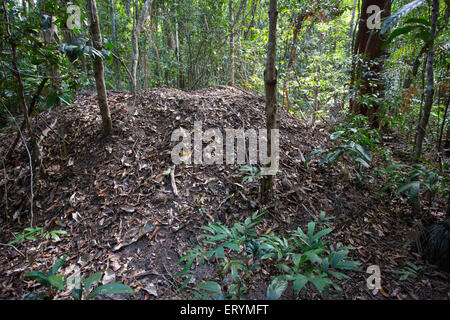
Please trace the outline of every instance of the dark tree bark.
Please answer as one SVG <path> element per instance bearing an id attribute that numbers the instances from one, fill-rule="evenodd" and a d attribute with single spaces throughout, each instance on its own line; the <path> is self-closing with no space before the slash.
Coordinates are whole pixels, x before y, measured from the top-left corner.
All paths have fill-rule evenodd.
<path id="1" fill-rule="evenodd" d="M 307 12 L 303 12 L 297 16 L 297 20 L 294 29 L 293 34 L 292 45 L 289 53 L 289 57 L 286 76 L 283 81 L 283 94 L 284 96 L 283 103 L 288 111 L 290 107 L 289 97 L 289 93 L 287 88 L 287 84 L 290 79 L 290 70 L 295 66 L 297 59 L 296 50 L 296 46 L 298 42 L 298 35 L 302 27 L 304 19 L 307 15 Z"/>
<path id="2" fill-rule="evenodd" d="M 436 35 L 437 26 L 437 22 L 439 15 L 439 7 L 440 5 L 439 0 L 433 0 L 432 5 L 432 23 L 430 29 L 430 40 L 428 48 L 426 69 L 427 75 L 427 82 L 426 95 L 425 102 L 423 110 L 423 114 L 418 126 L 417 133 L 417 138 L 414 153 L 414 161 L 421 157 L 422 151 L 423 142 L 425 137 L 426 130 L 428 123 L 433 102 L 434 92 L 435 91 L 434 86 L 434 42 Z"/>
<path id="3" fill-rule="evenodd" d="M 352 73 L 352 90 L 356 90 L 356 96 L 353 96 L 350 102 L 350 107 L 352 111 L 367 116 L 372 126 L 377 128 L 379 120 L 377 112 L 379 108 L 379 103 L 375 101 L 369 106 L 361 101 L 361 97 L 365 95 L 377 96 L 378 98 L 382 98 L 384 94 L 384 85 L 382 79 L 382 74 L 384 67 L 384 59 L 387 53 L 382 47 L 384 40 L 379 33 L 379 29 L 375 28 L 369 28 L 368 22 L 373 13 L 367 13 L 369 6 L 375 5 L 382 10 L 381 15 L 381 19 L 389 16 L 391 12 L 391 0 L 362 0 L 358 30 L 354 47 L 353 53 L 359 55 L 361 59 L 355 64 Z"/>
<path id="4" fill-rule="evenodd" d="M 267 151 L 269 156 L 271 156 L 271 147 L 272 143 L 271 138 L 271 129 L 278 129 L 277 104 L 277 71 L 275 66 L 276 52 L 276 39 L 277 17 L 278 14 L 277 9 L 277 0 L 270 0 L 269 7 L 269 27 L 268 50 L 264 74 L 266 105 L 266 115 L 267 137 Z M 265 175 L 262 180 L 261 197 L 263 203 L 266 202 L 272 198 L 273 180 L 274 176 L 270 175 Z"/>
<path id="5" fill-rule="evenodd" d="M 94 77 L 95 77 L 97 93 L 97 100 L 99 105 L 101 118 L 102 118 L 103 136 L 109 136 L 112 132 L 112 122 L 110 114 L 109 106 L 108 106 L 106 89 L 104 77 L 104 67 L 102 59 L 97 56 L 93 61 Z M 102 50 L 102 39 L 99 22 L 97 9 L 96 0 L 88 0 L 87 2 L 90 21 L 90 31 L 94 48 L 100 51 Z"/>

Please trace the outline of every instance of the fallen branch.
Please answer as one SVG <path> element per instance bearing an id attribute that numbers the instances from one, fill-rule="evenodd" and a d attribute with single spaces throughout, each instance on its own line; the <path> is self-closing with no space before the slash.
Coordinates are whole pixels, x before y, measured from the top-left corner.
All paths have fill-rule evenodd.
<path id="1" fill-rule="evenodd" d="M 174 173 L 175 169 L 175 165 L 174 167 L 173 165 L 170 171 L 170 176 L 171 184 L 173 191 L 174 194 L 177 198 L 178 196 L 178 190 L 176 184 Z"/>
<path id="2" fill-rule="evenodd" d="M 33 205 L 34 201 L 34 193 L 33 189 L 34 189 L 33 183 L 34 179 L 33 168 L 33 160 L 29 149 L 26 142 L 25 138 L 22 133 L 22 131 L 19 125 L 5 104 L 3 102 L 3 105 L 5 109 L 11 116 L 17 127 L 28 155 L 30 167 L 30 226 L 33 227 L 34 217 Z"/>
<path id="3" fill-rule="evenodd" d="M 130 71 L 122 59 L 118 56 L 112 52 L 111 53 L 111 54 L 113 57 L 114 58 L 120 62 L 127 72 L 130 78 L 131 81 L 132 76 Z"/>

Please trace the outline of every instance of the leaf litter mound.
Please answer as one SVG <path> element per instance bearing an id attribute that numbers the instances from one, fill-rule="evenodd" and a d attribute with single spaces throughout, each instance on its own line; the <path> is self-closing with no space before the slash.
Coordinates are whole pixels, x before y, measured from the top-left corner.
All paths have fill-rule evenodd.
<path id="1" fill-rule="evenodd" d="M 131 286 L 136 292 L 135 296 L 110 296 L 115 299 L 183 299 L 188 297 L 185 292 L 177 292 L 182 280 L 172 276 L 182 268 L 176 263 L 184 251 L 197 245 L 201 226 L 215 221 L 229 225 L 243 220 L 260 208 L 258 182 L 242 183 L 241 165 L 173 165 L 170 152 L 176 143 L 171 141 L 172 132 L 181 127 L 192 132 L 195 121 L 201 121 L 203 130 L 214 128 L 227 129 L 259 129 L 265 127 L 264 98 L 232 87 L 221 86 L 190 92 L 167 88 L 147 90 L 138 94 L 136 101 L 137 115 L 128 117 L 133 100 L 130 94 L 109 90 L 108 98 L 114 125 L 114 135 L 104 140 L 99 133 L 100 123 L 95 92 L 81 92 L 72 106 L 59 113 L 49 110 L 38 119 L 37 125 L 41 130 L 41 145 L 48 177 L 37 176 L 34 181 L 33 212 L 37 225 L 49 230 L 64 230 L 69 233 L 58 241 L 41 239 L 23 242 L 12 247 L 3 245 L 0 254 L 0 298 L 19 299 L 38 288 L 32 281 L 23 281 L 26 273 L 32 270 L 48 271 L 59 256 L 69 254 L 63 272 L 66 278 L 79 269 L 84 277 L 100 270 L 106 271 L 101 283 L 121 281 Z M 273 231 L 282 235 L 305 225 L 324 210 L 328 216 L 335 216 L 333 223 L 334 231 L 328 237 L 331 243 L 339 242 L 355 248 L 349 255 L 362 263 L 359 270 L 348 273 L 351 278 L 342 283 L 345 299 L 450 299 L 449 274 L 430 264 L 419 281 L 409 278 L 403 282 L 392 271 L 402 269 L 408 260 L 416 264 L 426 264 L 411 248 L 408 236 L 415 228 L 405 199 L 382 195 L 373 180 L 363 188 L 352 179 L 348 180 L 338 166 L 322 167 L 314 163 L 305 170 L 303 158 L 313 150 L 332 146 L 327 128 L 311 127 L 309 123 L 284 110 L 279 111 L 280 139 L 280 171 L 276 178 L 275 198 L 270 204 L 259 232 Z M 21 232 L 29 226 L 30 206 L 30 172 L 25 148 L 20 145 L 0 176 L 1 212 L 8 212 L 9 220 L 1 224 L 1 241 L 4 245 L 14 239 L 13 232 Z M 248 299 L 265 299 L 265 291 L 271 277 L 277 273 L 273 266 L 268 266 L 252 279 Z M 379 265 L 382 273 L 382 289 L 375 297 L 366 285 L 367 267 L 374 264 Z M 213 263 L 196 268 L 195 281 L 219 279 Z M 282 299 L 322 299 L 315 290 L 303 290 L 298 297 L 291 291 L 286 291 Z M 3 136 L 0 146 L 3 154 L 15 136 L 11 132 Z M 68 290 L 57 297 L 63 299 L 71 297 Z"/>

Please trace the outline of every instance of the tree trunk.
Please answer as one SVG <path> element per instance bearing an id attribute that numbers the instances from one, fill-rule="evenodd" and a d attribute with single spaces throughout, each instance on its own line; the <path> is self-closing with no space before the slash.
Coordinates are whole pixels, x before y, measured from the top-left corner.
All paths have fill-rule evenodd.
<path id="1" fill-rule="evenodd" d="M 100 110 L 100 114 L 102 119 L 103 133 L 104 136 L 109 136 L 112 132 L 112 122 L 108 105 L 107 98 L 105 82 L 104 77 L 104 67 L 102 59 L 96 56 L 93 60 L 94 77 L 95 77 L 97 93 L 97 98 Z M 102 49 L 102 39 L 99 22 L 97 9 L 96 0 L 88 0 L 87 2 L 90 21 L 90 29 L 93 45 L 96 50 L 101 51 Z"/>
<path id="2" fill-rule="evenodd" d="M 381 9 L 381 18 L 389 17 L 391 10 L 391 0 L 363 0 L 361 7 L 358 31 L 355 43 L 354 54 L 361 54 L 361 59 L 354 65 L 352 77 L 352 84 L 356 86 L 357 95 L 351 99 L 350 104 L 351 110 L 362 115 L 368 116 L 370 124 L 374 127 L 378 127 L 379 120 L 377 112 L 380 106 L 379 101 L 384 95 L 384 85 L 382 79 L 382 74 L 384 67 L 384 58 L 386 53 L 382 46 L 384 41 L 379 33 L 379 29 L 374 28 L 370 29 L 367 21 L 372 17 L 374 13 L 368 13 L 368 8 L 373 5 Z M 369 106 L 360 99 L 364 96 L 374 96 L 379 99 L 372 101 Z"/>
<path id="3" fill-rule="evenodd" d="M 131 74 L 131 82 L 130 86 L 134 98 L 136 96 L 137 84 L 137 69 L 139 57 L 139 51 L 138 38 L 143 28 L 143 25 L 147 17 L 147 12 L 150 11 L 151 16 L 151 8 L 152 0 L 146 0 L 140 14 L 139 19 L 138 18 L 137 7 L 136 9 L 133 28 L 132 37 L 132 57 L 131 70 L 130 68 Z"/>
<path id="4" fill-rule="evenodd" d="M 143 65 L 144 63 L 143 70 L 143 79 L 142 88 L 143 90 L 147 89 L 148 83 L 148 56 L 147 39 L 147 35 L 145 35 L 144 40 L 144 47 L 142 51 Z"/>
<path id="5" fill-rule="evenodd" d="M 264 74 L 266 105 L 266 115 L 267 137 L 267 148 L 268 156 L 271 157 L 271 147 L 272 143 L 271 138 L 271 129 L 278 129 L 277 108 L 277 71 L 275 66 L 276 54 L 276 45 L 277 13 L 277 0 L 270 0 L 269 7 L 269 27 L 268 50 Z M 272 198 L 273 186 L 273 175 L 267 175 L 262 178 L 261 199 L 264 204 Z"/>
<path id="6" fill-rule="evenodd" d="M 417 131 L 417 137 L 414 154 L 414 160 L 417 161 L 417 159 L 421 157 L 423 143 L 430 115 L 431 109 L 433 103 L 434 91 L 434 71 L 433 67 L 434 61 L 434 41 L 436 34 L 437 22 L 439 15 L 439 7 L 440 5 L 439 0 L 433 0 L 432 9 L 432 23 L 430 29 L 430 40 L 427 57 L 426 71 L 427 73 L 427 80 L 426 97 L 422 117 L 419 123 Z"/>
<path id="7" fill-rule="evenodd" d="M 118 48 L 117 35 L 115 17 L 114 4 L 113 0 L 108 1 L 110 5 L 111 25 L 112 39 L 114 47 L 113 51 L 118 57 L 118 53 L 117 48 Z M 116 82 L 116 86 L 117 90 L 121 90 L 121 81 L 120 66 L 119 62 L 116 58 L 115 60 L 115 64 Z"/>
<path id="8" fill-rule="evenodd" d="M 235 85 L 235 72 L 234 63 L 235 65 L 234 56 L 234 11 L 233 4 L 234 0 L 229 0 L 229 6 L 230 26 L 230 77 L 230 85 L 233 86 Z"/>
<path id="9" fill-rule="evenodd" d="M 302 13 L 298 15 L 295 27 L 293 33 L 293 37 L 291 49 L 289 55 L 289 57 L 287 69 L 287 73 L 283 81 L 283 93 L 284 97 L 283 102 L 287 111 L 290 109 L 289 96 L 289 91 L 287 87 L 287 83 L 289 82 L 290 78 L 290 71 L 295 65 L 297 60 L 296 51 L 296 46 L 298 42 L 298 34 L 302 27 L 304 19 L 306 15 L 303 11 Z"/>

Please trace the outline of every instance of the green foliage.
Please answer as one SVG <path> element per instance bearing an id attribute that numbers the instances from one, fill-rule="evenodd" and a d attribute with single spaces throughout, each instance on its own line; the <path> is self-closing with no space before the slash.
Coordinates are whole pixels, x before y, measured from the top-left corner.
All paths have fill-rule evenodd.
<path id="1" fill-rule="evenodd" d="M 15 239 L 9 242 L 8 245 L 12 245 L 18 243 L 20 243 L 25 240 L 34 241 L 38 239 L 36 238 L 43 238 L 47 240 L 51 238 L 52 239 L 59 242 L 61 234 L 62 235 L 67 235 L 67 232 L 63 230 L 58 230 L 46 231 L 41 227 L 27 227 L 29 228 L 25 228 L 23 233 L 18 233 L 16 232 L 14 233 Z"/>
<path id="2" fill-rule="evenodd" d="M 260 171 L 255 167 L 247 165 L 239 169 L 239 171 L 243 172 L 247 172 L 247 173 L 243 178 L 241 182 L 242 184 L 246 182 L 248 182 L 250 183 L 256 180 L 262 176 Z"/>
<path id="3" fill-rule="evenodd" d="M 401 275 L 400 279 L 398 280 L 402 281 L 405 280 L 409 277 L 416 279 L 416 278 L 422 274 L 425 269 L 426 271 L 426 266 L 417 266 L 412 263 L 408 261 L 405 263 L 408 265 L 403 268 L 403 269 L 396 271 L 391 272 L 395 274 Z"/>
<path id="4" fill-rule="evenodd" d="M 402 18 L 422 5 L 427 1 L 423 0 L 414 0 L 409 3 L 405 5 L 398 10 L 384 21 L 382 28 L 380 32 L 382 34 L 386 33 L 387 30 L 395 26 L 401 18 Z"/>
<path id="5" fill-rule="evenodd" d="M 416 206 L 420 205 L 420 192 L 421 188 L 428 192 L 430 200 L 431 202 L 439 189 L 439 181 L 443 179 L 434 171 L 427 168 L 421 164 L 415 164 L 411 165 L 405 164 L 394 164 L 386 168 L 387 178 L 386 184 L 383 186 L 382 191 L 391 190 L 396 190 L 396 194 L 408 193 L 409 195 L 408 201 L 412 204 Z M 402 168 L 406 169 L 408 170 L 398 170 Z"/>
<path id="6" fill-rule="evenodd" d="M 377 146 L 380 142 L 380 135 L 378 130 L 372 128 L 368 125 L 368 121 L 366 116 L 358 115 L 352 115 L 347 121 L 339 123 L 336 127 L 334 133 L 330 137 L 333 141 L 341 137 L 347 140 L 353 141 L 361 145 L 368 150 L 376 150 Z"/>
<path id="7" fill-rule="evenodd" d="M 267 290 L 268 299 L 278 299 L 287 287 L 287 283 L 292 283 L 293 288 L 297 294 L 310 282 L 322 295 L 328 297 L 331 286 L 340 296 L 342 293 L 342 289 L 335 281 L 349 278 L 340 270 L 354 270 L 358 268 L 359 262 L 348 260 L 349 247 L 344 247 L 339 242 L 334 249 L 333 245 L 327 246 L 328 242 L 320 239 L 333 231 L 331 228 L 322 229 L 315 233 L 317 224 L 313 222 L 308 223 L 306 234 L 299 226 L 293 233 L 293 237 L 289 240 L 293 244 L 290 248 L 286 261 L 276 266 L 283 274 L 273 279 Z"/>
<path id="8" fill-rule="evenodd" d="M 104 59 L 110 57 L 110 51 L 103 49 L 100 51 L 91 46 L 83 45 L 72 45 L 63 43 L 59 45 L 59 51 L 65 54 L 71 62 L 73 62 L 80 58 L 87 57 Z"/>
<path id="9" fill-rule="evenodd" d="M 82 300 L 84 298 L 88 300 L 100 295 L 119 294 L 123 293 L 134 294 L 134 292 L 130 287 L 119 282 L 101 285 L 94 288 L 95 285 L 99 283 L 103 275 L 102 271 L 93 274 L 86 279 L 81 277 L 72 280 L 77 284 L 72 290 L 72 298 L 75 300 Z M 42 293 L 36 293 L 29 294 L 24 297 L 25 300 L 33 300 L 52 297 L 59 291 L 64 291 L 68 283 L 63 278 L 63 274 L 56 274 L 59 269 L 61 268 L 68 256 L 64 255 L 63 257 L 57 260 L 48 273 L 33 271 L 26 274 L 24 278 L 35 280 L 47 289 L 47 291 Z"/>
<path id="10" fill-rule="evenodd" d="M 355 162 L 356 168 L 352 168 L 359 182 L 364 184 L 364 178 L 365 174 L 363 170 L 370 168 L 370 163 L 372 160 L 371 154 L 361 145 L 353 141 L 347 140 L 343 140 L 344 144 L 326 150 L 322 149 L 317 149 L 311 152 L 306 158 L 305 163 L 305 168 L 313 157 L 318 157 L 323 156 L 319 162 L 319 165 L 327 164 L 329 166 L 338 161 L 345 155 L 347 155 Z M 346 131 L 337 131 L 330 135 L 330 140 L 335 140 L 342 135 L 352 131 L 354 129 Z M 363 137 L 370 141 L 365 135 Z M 358 130 L 354 131 L 358 133 Z"/>
<path id="11" fill-rule="evenodd" d="M 183 270 L 174 275 L 176 277 L 187 276 L 180 289 L 181 292 L 192 279 L 192 272 L 191 267 L 197 259 L 200 265 L 204 262 L 210 260 L 214 256 L 221 269 L 221 274 L 222 280 L 221 284 L 210 281 L 200 283 L 197 288 L 198 289 L 191 292 L 198 297 L 204 299 L 212 298 L 219 299 L 241 299 L 242 295 L 249 289 L 244 283 L 246 279 L 249 279 L 252 271 L 261 267 L 253 261 L 256 259 L 263 258 L 266 252 L 265 248 L 262 245 L 255 228 L 260 222 L 265 212 L 257 213 L 244 220 L 244 224 L 236 223 L 230 228 L 220 223 L 211 224 L 207 226 L 203 226 L 202 229 L 208 232 L 201 235 L 203 247 L 199 246 L 186 252 L 186 254 L 179 259 L 178 263 L 185 262 Z"/>
<path id="12" fill-rule="evenodd" d="M 347 255 L 350 249 L 339 244 L 335 248 L 320 239 L 333 231 L 330 227 L 315 232 L 317 226 L 328 223 L 333 217 L 325 217 L 324 211 L 315 222 L 309 222 L 306 234 L 299 228 L 293 232 L 291 237 L 287 238 L 280 237 L 271 232 L 267 234 L 260 234 L 256 231 L 256 227 L 261 221 L 262 214 L 257 212 L 251 218 L 247 218 L 243 225 L 236 223 L 230 228 L 218 223 L 211 224 L 201 228 L 209 232 L 202 235 L 202 245 L 188 251 L 179 259 L 178 263 L 184 263 L 184 269 L 173 276 L 186 278 L 180 288 L 181 292 L 193 279 L 193 272 L 191 268 L 196 260 L 200 265 L 205 261 L 211 261 L 220 267 L 221 282 L 210 281 L 200 282 L 197 287 L 189 290 L 195 297 L 201 299 L 242 299 L 244 294 L 248 292 L 253 273 L 264 268 L 264 261 L 277 261 L 276 266 L 283 274 L 273 278 L 267 289 L 267 299 L 278 299 L 283 293 L 291 281 L 298 294 L 307 283 L 311 283 L 326 297 L 331 286 L 341 295 L 342 290 L 333 280 L 344 280 L 347 276 L 337 270 L 353 270 L 358 267 L 358 263 L 354 261 L 349 261 Z"/>

